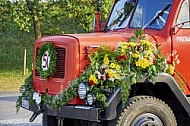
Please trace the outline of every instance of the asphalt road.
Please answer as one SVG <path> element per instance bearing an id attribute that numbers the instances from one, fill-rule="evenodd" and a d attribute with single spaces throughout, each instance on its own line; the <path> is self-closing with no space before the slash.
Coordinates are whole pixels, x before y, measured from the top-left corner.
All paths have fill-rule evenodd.
<path id="1" fill-rule="evenodd" d="M 34 121 L 33 123 L 29 122 L 29 120 L 32 114 L 32 112 L 25 110 L 21 108 L 20 109 L 18 113 L 16 113 L 16 107 L 15 109 L 16 101 L 17 99 L 20 94 L 19 93 L 11 92 L 0 92 L 0 126 L 42 126 L 41 120 L 42 116 L 40 114 Z"/>

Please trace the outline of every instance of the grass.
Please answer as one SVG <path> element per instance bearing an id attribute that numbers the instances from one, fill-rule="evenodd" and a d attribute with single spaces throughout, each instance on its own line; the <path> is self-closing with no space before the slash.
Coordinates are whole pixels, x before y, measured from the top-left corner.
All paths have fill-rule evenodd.
<path id="1" fill-rule="evenodd" d="M 15 71 L 7 72 L 3 71 L 3 73 L 1 70 L 0 75 L 0 91 L 3 92 L 10 91 L 17 92 L 19 91 L 19 87 L 23 84 L 24 84 L 24 81 L 27 76 L 28 75 L 24 76 L 23 76 L 21 71 Z"/>
<path id="2" fill-rule="evenodd" d="M 19 76 L 21 77 L 5 77 L 0 79 L 0 91 L 4 91 L 2 92 L 6 91 L 10 91 L 17 92 L 19 91 L 19 88 L 24 82 L 25 77 Z"/>
<path id="3" fill-rule="evenodd" d="M 28 75 L 23 76 L 22 73 L 23 72 L 18 72 L 12 71 L 14 72 L 6 72 L 0 73 L 0 92 L 5 92 L 9 91 L 14 92 L 19 92 L 19 90 L 20 86 L 24 84 L 25 79 Z"/>
<path id="4" fill-rule="evenodd" d="M 25 31 L 20 31 L 17 27 L 13 27 L 11 30 L 1 31 L 0 29 L 0 91 L 12 91 L 17 92 L 19 91 L 19 87 L 23 84 L 26 77 L 27 76 L 23 76 L 23 71 L 24 55 L 24 51 L 26 48 L 27 52 L 27 58 L 26 63 L 27 61 L 26 68 L 30 70 L 31 70 L 33 57 L 33 56 L 34 34 L 30 32 L 31 33 L 23 32 Z"/>

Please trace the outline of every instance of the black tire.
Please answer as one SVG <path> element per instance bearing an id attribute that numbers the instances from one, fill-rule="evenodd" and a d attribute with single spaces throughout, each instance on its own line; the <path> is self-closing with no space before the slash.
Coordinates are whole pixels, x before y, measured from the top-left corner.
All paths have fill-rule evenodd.
<path id="1" fill-rule="evenodd" d="M 162 101 L 154 97 L 150 96 L 135 96 L 137 97 L 130 98 L 127 103 L 126 107 L 120 115 L 117 121 L 117 126 L 177 126 L 176 119 L 172 111 L 168 105 L 167 105 Z"/>
<path id="2" fill-rule="evenodd" d="M 56 117 L 44 114 L 43 113 L 42 120 L 43 126 L 58 126 L 58 121 Z"/>
<path id="3" fill-rule="evenodd" d="M 49 115 L 43 114 L 42 120 L 43 126 L 58 126 L 58 121 L 57 117 Z M 79 125 L 79 120 L 69 119 L 70 118 L 66 118 L 62 120 L 61 120 L 60 124 L 61 123 L 65 126 L 81 126 L 83 125 Z"/>

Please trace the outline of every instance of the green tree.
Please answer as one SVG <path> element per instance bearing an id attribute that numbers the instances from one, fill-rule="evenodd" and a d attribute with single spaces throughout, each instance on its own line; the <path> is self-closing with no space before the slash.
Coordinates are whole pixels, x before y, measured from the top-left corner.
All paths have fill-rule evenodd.
<path id="1" fill-rule="evenodd" d="M 4 0 L 1 4 L 3 8 L 0 11 L 4 13 L 9 13 L 9 15 L 3 16 L 6 20 L 8 19 L 12 20 L 17 24 L 20 29 L 20 30 L 29 31 L 32 29 L 34 30 L 35 36 L 36 39 L 42 36 L 41 35 L 52 34 L 56 34 L 72 32 L 77 33 L 75 32 L 79 32 L 75 30 L 70 30 L 75 28 L 81 32 L 85 32 L 84 31 L 88 32 L 92 31 L 92 27 L 93 21 L 95 17 L 95 10 L 97 2 L 97 0 L 46 0 L 42 2 L 41 0 L 22 0 L 10 2 L 6 0 Z M 105 20 L 110 10 L 110 8 L 113 3 L 113 1 L 107 0 L 102 0 L 103 5 L 101 9 L 102 13 L 102 19 Z"/>

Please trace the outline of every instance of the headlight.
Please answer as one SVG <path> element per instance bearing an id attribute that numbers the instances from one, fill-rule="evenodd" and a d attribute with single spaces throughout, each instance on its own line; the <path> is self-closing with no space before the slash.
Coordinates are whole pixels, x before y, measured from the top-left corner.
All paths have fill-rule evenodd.
<path id="1" fill-rule="evenodd" d="M 87 101 L 88 105 L 90 105 L 94 104 L 94 103 L 96 99 L 95 95 L 93 93 L 89 93 L 87 96 Z"/>
<path id="2" fill-rule="evenodd" d="M 87 94 L 89 90 L 89 88 L 87 84 L 87 83 L 82 82 L 82 83 L 79 84 L 78 90 L 78 94 L 81 99 L 85 99 Z"/>
<path id="3" fill-rule="evenodd" d="M 20 94 L 21 93 L 24 93 L 25 92 L 25 88 L 23 84 L 19 89 Z"/>

